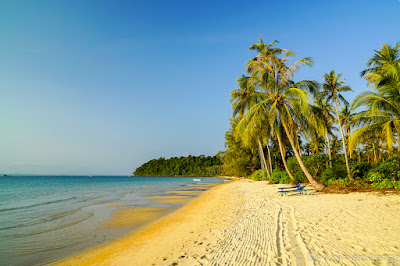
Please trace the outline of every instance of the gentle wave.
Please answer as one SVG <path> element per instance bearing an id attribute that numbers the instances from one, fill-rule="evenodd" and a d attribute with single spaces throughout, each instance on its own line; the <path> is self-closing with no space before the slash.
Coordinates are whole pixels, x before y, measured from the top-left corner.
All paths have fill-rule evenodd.
<path id="1" fill-rule="evenodd" d="M 4 236 L 0 236 L 0 238 L 17 238 L 35 235 L 37 235 L 49 232 L 66 228 L 70 226 L 75 225 L 88 219 L 94 216 L 94 214 L 92 211 L 85 216 L 78 220 L 70 222 L 66 224 L 53 228 L 42 230 L 38 230 L 38 231 L 20 234 L 15 234 Z"/>
<path id="2" fill-rule="evenodd" d="M 82 207 L 75 209 L 70 211 L 53 214 L 45 218 L 44 218 L 37 220 L 31 221 L 27 223 L 20 224 L 7 227 L 0 228 L 0 230 L 4 230 L 18 228 L 26 227 L 53 221 L 76 213 L 82 209 Z"/>
<path id="3" fill-rule="evenodd" d="M 62 199 L 51 201 L 39 203 L 31 205 L 22 206 L 9 208 L 0 209 L 0 212 L 4 212 L 13 210 L 17 210 L 30 208 L 35 207 L 46 205 L 63 202 L 65 201 L 69 201 L 71 200 L 94 195 L 94 193 L 92 194 L 82 196 L 70 197 L 71 198 Z M 105 197 L 103 196 L 102 196 L 98 198 Z"/>

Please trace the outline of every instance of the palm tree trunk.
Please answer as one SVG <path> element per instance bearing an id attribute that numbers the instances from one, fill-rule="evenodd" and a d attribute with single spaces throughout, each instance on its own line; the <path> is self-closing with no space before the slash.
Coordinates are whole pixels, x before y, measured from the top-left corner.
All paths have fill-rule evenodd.
<path id="1" fill-rule="evenodd" d="M 343 146 L 345 157 L 346 165 L 349 179 L 352 181 L 354 181 L 354 179 L 351 175 L 351 174 L 348 161 L 347 150 L 345 141 L 343 131 L 342 126 L 340 122 L 339 111 L 338 112 L 338 107 L 336 99 L 334 99 L 335 106 L 336 108 L 337 118 L 341 135 L 342 137 Z"/>
<path id="2" fill-rule="evenodd" d="M 397 174 L 395 178 L 395 180 L 398 180 L 400 169 L 400 129 L 398 132 L 398 151 L 397 166 Z"/>
<path id="3" fill-rule="evenodd" d="M 272 173 L 272 162 L 270 150 L 268 143 L 267 142 L 267 146 L 266 144 L 268 154 L 269 164 L 271 175 Z"/>
<path id="4" fill-rule="evenodd" d="M 298 151 L 295 147 L 295 144 L 293 139 L 291 135 L 285 120 L 283 118 L 282 120 L 282 124 L 285 130 L 287 136 L 291 145 L 292 145 L 296 158 L 301 168 L 306 176 L 308 180 L 315 189 L 317 191 L 321 191 L 325 189 L 325 186 L 314 179 L 308 171 L 302 160 L 300 155 Z"/>
<path id="5" fill-rule="evenodd" d="M 281 137 L 279 133 L 276 134 L 277 136 L 279 146 L 280 154 L 281 152 L 282 159 L 285 169 L 292 180 L 294 180 L 294 176 L 293 175 L 289 169 L 287 165 L 285 157 L 286 157 L 283 149 Z"/>
<path id="6" fill-rule="evenodd" d="M 326 137 L 328 145 L 327 144 L 328 150 L 329 162 L 329 166 L 332 167 L 332 157 L 330 143 L 329 135 L 330 134 L 326 133 Z"/>
<path id="7" fill-rule="evenodd" d="M 268 179 L 269 177 L 270 179 L 270 174 L 266 164 L 265 158 L 261 142 L 258 138 L 257 141 L 257 143 L 259 152 L 260 160 L 262 168 L 262 170 L 267 172 Z M 264 179 L 264 175 L 263 173 L 263 177 Z"/>
<path id="8" fill-rule="evenodd" d="M 329 154 L 328 151 L 328 144 L 326 139 L 326 137 L 324 141 L 325 149 L 325 154 L 329 155 L 327 154 Z M 326 162 L 326 168 L 327 168 L 331 167 L 329 166 L 329 162 L 330 161 Z"/>
<path id="9" fill-rule="evenodd" d="M 373 161 L 376 162 L 376 152 L 375 145 L 372 140 L 373 155 Z"/>

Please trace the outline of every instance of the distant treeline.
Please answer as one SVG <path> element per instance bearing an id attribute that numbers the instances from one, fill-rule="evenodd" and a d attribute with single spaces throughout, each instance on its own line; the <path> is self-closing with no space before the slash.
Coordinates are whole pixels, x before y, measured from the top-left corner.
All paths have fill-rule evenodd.
<path id="1" fill-rule="evenodd" d="M 168 159 L 162 158 L 150 160 L 150 161 L 142 165 L 135 170 L 133 174 L 136 176 L 205 176 L 217 176 L 222 174 L 222 163 L 221 159 L 217 156 L 207 156 L 203 155 L 197 156 L 191 156 L 186 157 L 173 157 Z"/>

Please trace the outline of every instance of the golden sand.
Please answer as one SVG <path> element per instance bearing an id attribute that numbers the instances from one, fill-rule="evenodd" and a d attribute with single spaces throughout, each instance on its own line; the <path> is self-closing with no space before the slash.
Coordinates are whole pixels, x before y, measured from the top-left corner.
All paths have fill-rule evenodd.
<path id="1" fill-rule="evenodd" d="M 172 196 L 167 195 L 169 196 L 155 196 L 143 197 L 146 198 L 154 199 L 155 203 L 164 204 L 183 204 L 187 202 L 192 199 L 193 199 L 193 196 L 189 196 L 179 195 Z"/>
<path id="2" fill-rule="evenodd" d="M 174 191 L 168 191 L 168 193 L 180 194 L 193 195 L 198 195 L 204 192 L 205 191 L 199 190 L 176 190 Z"/>
<path id="3" fill-rule="evenodd" d="M 400 264 L 400 195 L 380 195 L 372 193 L 331 194 L 313 193 L 309 196 L 303 195 L 293 195 L 288 198 L 280 196 L 277 192 L 278 185 L 269 185 L 265 182 L 237 181 L 218 186 L 211 189 L 181 208 L 151 224 L 124 237 L 58 263 L 62 265 L 169 265 L 173 264 L 186 265 L 280 265 L 294 264 L 299 265 L 326 265 L 339 264 L 346 265 L 355 264 L 368 265 L 375 264 L 379 265 Z"/>
<path id="4" fill-rule="evenodd" d="M 157 219 L 169 212 L 169 209 L 163 208 L 157 208 L 143 207 L 141 208 L 124 208 L 114 211 L 110 219 L 102 223 L 101 227 L 110 228 L 120 228 L 133 227 L 137 227 L 144 224 L 149 221 Z"/>

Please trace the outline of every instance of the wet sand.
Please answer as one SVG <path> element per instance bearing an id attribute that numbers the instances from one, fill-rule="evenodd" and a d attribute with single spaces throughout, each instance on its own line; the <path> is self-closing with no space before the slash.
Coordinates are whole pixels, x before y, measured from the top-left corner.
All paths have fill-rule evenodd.
<path id="1" fill-rule="evenodd" d="M 170 195 L 171 196 L 154 196 L 144 197 L 147 198 L 154 199 L 154 202 L 160 204 L 175 204 L 182 205 L 193 199 L 193 196 L 178 195 L 174 196 Z"/>
<path id="2" fill-rule="evenodd" d="M 374 193 L 329 194 L 313 193 L 309 196 L 303 195 L 293 195 L 287 198 L 276 193 L 278 185 L 269 185 L 265 182 L 253 182 L 248 180 L 227 183 L 210 189 L 181 208 L 151 224 L 120 239 L 60 262 L 61 265 L 235 265 L 323 265 L 342 264 L 377 265 L 400 264 L 400 195 L 382 195 Z"/>
<path id="3" fill-rule="evenodd" d="M 101 227 L 106 228 L 129 228 L 138 227 L 145 224 L 149 221 L 153 221 L 159 218 L 172 211 L 172 210 L 165 208 L 159 208 L 144 207 L 140 208 L 124 208 L 116 210 L 112 215 L 110 219 L 102 223 Z"/>

